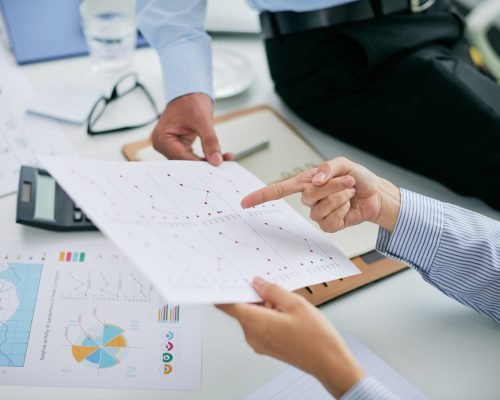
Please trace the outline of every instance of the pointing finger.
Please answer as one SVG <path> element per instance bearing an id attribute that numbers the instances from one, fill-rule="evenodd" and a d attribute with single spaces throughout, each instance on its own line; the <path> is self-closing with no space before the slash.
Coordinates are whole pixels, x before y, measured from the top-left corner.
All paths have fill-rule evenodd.
<path id="1" fill-rule="evenodd" d="M 249 208 L 269 201 L 281 199 L 289 195 L 303 191 L 307 184 L 311 182 L 312 177 L 316 171 L 316 169 L 310 169 L 299 174 L 291 178 L 271 184 L 244 197 L 241 203 L 243 208 Z"/>

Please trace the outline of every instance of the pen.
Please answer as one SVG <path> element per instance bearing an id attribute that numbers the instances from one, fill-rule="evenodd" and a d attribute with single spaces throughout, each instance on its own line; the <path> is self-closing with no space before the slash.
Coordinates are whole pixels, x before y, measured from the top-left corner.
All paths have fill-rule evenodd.
<path id="1" fill-rule="evenodd" d="M 268 147 L 269 147 L 270 141 L 266 140 L 241 151 L 235 154 L 235 160 L 237 161 L 254 154 Z"/>

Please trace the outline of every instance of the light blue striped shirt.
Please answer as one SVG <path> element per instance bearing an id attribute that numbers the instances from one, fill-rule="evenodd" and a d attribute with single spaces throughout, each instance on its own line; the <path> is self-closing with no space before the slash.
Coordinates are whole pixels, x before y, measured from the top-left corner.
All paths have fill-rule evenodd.
<path id="1" fill-rule="evenodd" d="M 386 256 L 398 259 L 408 264 L 428 282 L 448 296 L 470 307 L 484 315 L 500 323 L 500 222 L 465 209 L 401 189 L 401 209 L 395 228 L 392 233 L 380 228 L 377 240 L 377 250 Z M 341 400 L 384 399 L 397 398 L 372 377 L 367 377 L 354 386 L 343 396 Z"/>
<path id="2" fill-rule="evenodd" d="M 180 96 L 190 93 L 204 93 L 213 98 L 212 77 L 211 44 L 210 36 L 204 31 L 204 21 L 206 13 L 206 0 L 137 0 L 136 10 L 138 27 L 150 45 L 158 52 L 163 72 L 164 88 L 167 103 Z M 253 8 L 260 11 L 264 10 L 279 11 L 285 10 L 306 11 L 329 7 L 353 1 L 354 0 L 247 0 L 248 4 Z"/>

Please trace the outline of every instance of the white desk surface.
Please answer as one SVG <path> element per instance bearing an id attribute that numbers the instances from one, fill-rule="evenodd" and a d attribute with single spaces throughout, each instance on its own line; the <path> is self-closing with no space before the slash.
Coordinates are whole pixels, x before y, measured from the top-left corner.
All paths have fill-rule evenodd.
<path id="1" fill-rule="evenodd" d="M 427 284 L 413 271 L 407 270 L 394 276 L 345 296 L 323 307 L 323 311 L 339 330 L 352 334 L 398 370 L 432 399 L 500 399 L 500 325 L 449 299 Z M 11 387 L 0 386 L 0 397 L 6 399 L 108 399 L 240 399 L 272 378 L 285 368 L 284 364 L 266 357 L 256 355 L 244 341 L 240 328 L 236 323 L 212 307 L 208 306 L 204 309 L 203 336 L 203 371 L 201 391 L 174 392 L 57 388 Z M 244 94 L 216 103 L 216 113 L 221 114 L 240 108 L 263 103 L 272 105 L 324 152 L 325 157 L 343 155 L 360 162 L 399 185 L 445 201 L 453 202 L 500 220 L 500 215 L 479 200 L 456 195 L 440 184 L 397 167 L 316 131 L 293 115 L 275 95 L 268 71 L 262 42 L 256 38 L 224 38 L 215 38 L 214 46 L 234 50 L 247 57 L 254 69 L 256 79 L 252 87 Z M 88 137 L 83 126 L 61 125 L 64 131 L 77 147 L 83 157 L 116 160 L 123 159 L 120 149 L 123 144 L 146 137 L 150 131 L 150 127 L 131 132 L 97 137 Z M 89 59 L 85 57 L 21 67 L 36 89 L 53 80 L 82 81 L 95 79 L 89 69 Z M 93 239 L 102 237 L 97 233 L 51 233 L 15 224 L 15 195 L 0 198 L 0 240 L 22 240 L 28 242 L 43 239 L 62 240 L 70 235 Z M 162 105 L 162 78 L 156 55 L 151 49 L 137 50 L 133 67 Z M 107 77 L 111 83 L 116 77 Z"/>

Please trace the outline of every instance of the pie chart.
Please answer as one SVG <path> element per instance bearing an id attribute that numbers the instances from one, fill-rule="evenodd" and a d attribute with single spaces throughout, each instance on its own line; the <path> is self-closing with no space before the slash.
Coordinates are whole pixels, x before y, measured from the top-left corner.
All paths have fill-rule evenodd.
<path id="1" fill-rule="evenodd" d="M 87 333 L 79 345 L 72 345 L 72 354 L 75 360 L 79 363 L 84 363 L 91 367 L 100 368 L 110 368 L 120 364 L 126 352 L 127 344 L 124 334 L 125 330 L 115 325 L 105 323 L 101 328 L 95 329 Z"/>

